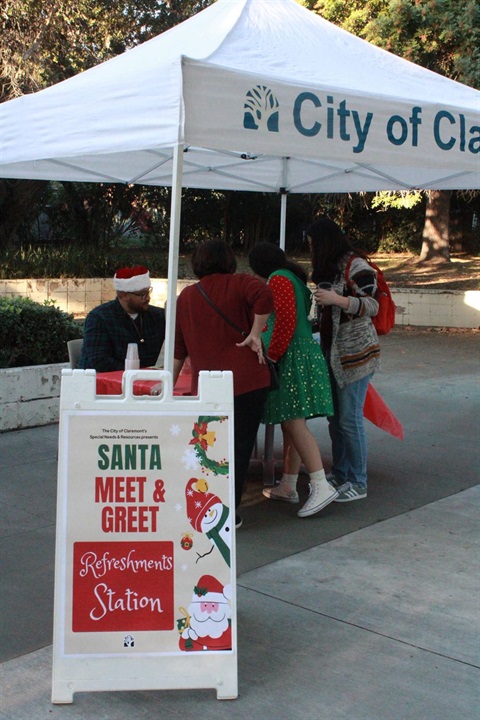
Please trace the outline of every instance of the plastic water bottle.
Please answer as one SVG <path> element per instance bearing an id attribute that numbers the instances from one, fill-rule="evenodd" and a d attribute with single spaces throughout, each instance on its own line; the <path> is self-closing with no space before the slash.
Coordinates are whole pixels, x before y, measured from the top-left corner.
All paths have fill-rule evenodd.
<path id="1" fill-rule="evenodd" d="M 127 349 L 127 353 L 125 361 L 125 370 L 135 370 L 140 368 L 140 364 L 138 351 L 138 347 L 137 343 L 129 343 Z"/>

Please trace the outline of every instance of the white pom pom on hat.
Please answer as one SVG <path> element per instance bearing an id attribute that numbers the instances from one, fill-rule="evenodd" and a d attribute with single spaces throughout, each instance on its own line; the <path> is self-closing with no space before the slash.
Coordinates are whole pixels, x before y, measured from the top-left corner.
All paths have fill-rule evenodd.
<path id="1" fill-rule="evenodd" d="M 150 287 L 150 279 L 149 270 L 144 266 L 135 266 L 137 267 L 123 268 L 117 270 L 114 277 L 114 287 L 116 291 L 131 292 L 136 292 Z"/>

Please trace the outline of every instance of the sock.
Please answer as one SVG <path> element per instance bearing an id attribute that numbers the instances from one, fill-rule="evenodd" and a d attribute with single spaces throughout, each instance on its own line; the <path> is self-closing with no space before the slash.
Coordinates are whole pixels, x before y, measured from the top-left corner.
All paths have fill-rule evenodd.
<path id="1" fill-rule="evenodd" d="M 319 485 L 322 481 L 327 482 L 325 472 L 323 468 L 320 470 L 309 473 L 310 477 L 311 485 L 315 484 Z"/>
<path id="2" fill-rule="evenodd" d="M 280 483 L 280 485 L 287 486 L 290 490 L 295 490 L 297 485 L 298 475 L 289 474 L 283 473 Z"/>

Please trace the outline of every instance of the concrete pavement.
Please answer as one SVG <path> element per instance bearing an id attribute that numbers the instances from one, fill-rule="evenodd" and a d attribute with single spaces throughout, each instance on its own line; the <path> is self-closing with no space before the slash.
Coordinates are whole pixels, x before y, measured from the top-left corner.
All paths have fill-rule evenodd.
<path id="1" fill-rule="evenodd" d="M 414 332 L 399 330 L 382 339 L 383 367 L 373 383 L 403 423 L 406 437 L 402 443 L 369 424 L 369 495 L 367 501 L 330 505 L 316 517 L 299 521 L 295 507 L 263 499 L 260 463 L 253 463 L 249 487 L 242 510 L 244 524 L 237 537 L 239 668 L 239 699 L 231 702 L 216 701 L 214 690 L 101 693 L 78 693 L 72 706 L 50 705 L 56 462 L 56 425 L 0 435 L 0 518 L 2 543 L 1 720 L 39 720 L 66 717 L 76 720 L 158 717 L 186 719 L 240 717 L 378 720 L 479 719 L 479 583 L 478 562 L 479 438 L 479 337 L 476 333 Z M 329 449 L 325 420 L 312 422 L 328 467 Z M 280 458 L 279 437 L 275 445 Z"/>

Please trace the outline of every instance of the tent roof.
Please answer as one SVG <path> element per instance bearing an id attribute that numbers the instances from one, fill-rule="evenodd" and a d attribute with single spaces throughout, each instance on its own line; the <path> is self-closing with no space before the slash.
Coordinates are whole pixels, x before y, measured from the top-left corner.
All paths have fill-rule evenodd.
<path id="1" fill-rule="evenodd" d="M 299 192 L 338 192 L 418 187 L 439 189 L 479 187 L 480 93 L 392 55 L 340 29 L 290 0 L 219 0 L 205 10 L 163 34 L 115 58 L 45 90 L 0 105 L 1 148 L 0 173 L 2 177 L 138 183 L 157 185 L 171 185 L 173 147 L 184 144 L 183 186 L 207 188 Z"/>

